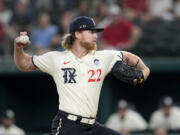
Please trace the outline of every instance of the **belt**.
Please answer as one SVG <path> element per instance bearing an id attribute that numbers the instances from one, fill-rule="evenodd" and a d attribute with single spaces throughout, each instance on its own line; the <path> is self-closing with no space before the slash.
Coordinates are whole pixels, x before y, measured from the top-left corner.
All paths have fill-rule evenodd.
<path id="1" fill-rule="evenodd" d="M 68 114 L 67 119 L 74 121 L 79 121 L 81 123 L 93 125 L 95 123 L 96 119 L 92 118 L 86 118 L 81 116 L 77 116 L 72 114 Z"/>
<path id="2" fill-rule="evenodd" d="M 72 121 L 75 121 L 85 124 L 93 125 L 96 121 L 96 119 L 95 118 L 91 118 L 90 116 L 90 118 L 86 117 L 84 117 L 77 115 L 65 112 L 66 111 L 59 110 L 59 114 L 62 114 L 63 115 L 68 119 Z"/>

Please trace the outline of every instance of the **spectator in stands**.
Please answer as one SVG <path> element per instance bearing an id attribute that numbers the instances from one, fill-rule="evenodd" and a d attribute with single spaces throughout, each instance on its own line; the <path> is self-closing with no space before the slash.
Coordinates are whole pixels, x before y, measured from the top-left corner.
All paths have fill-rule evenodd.
<path id="1" fill-rule="evenodd" d="M 29 31 L 31 24 L 33 20 L 32 14 L 30 9 L 29 7 L 30 3 L 29 0 L 20 0 L 6 1 L 0 0 L 0 21 L 2 18 L 2 24 L 3 22 L 5 32 L 5 36 L 3 48 L 4 50 L 5 58 L 9 59 L 12 55 L 13 51 L 13 48 L 12 43 L 15 37 L 17 37 L 18 33 L 21 31 Z M 8 7 L 5 6 L 8 5 Z"/>
<path id="2" fill-rule="evenodd" d="M 72 11 L 68 10 L 64 12 L 63 12 L 61 16 L 59 18 L 57 24 L 58 31 L 57 32 L 52 38 L 50 46 L 50 50 L 58 50 L 62 51 L 64 50 L 62 46 L 60 45 L 61 41 L 62 38 L 64 34 L 69 32 L 69 25 L 73 18 L 73 16 L 74 16 Z"/>
<path id="3" fill-rule="evenodd" d="M 81 0 L 77 8 L 77 11 L 74 11 L 74 16 L 89 16 L 89 5 L 87 4 L 89 4 L 87 0 Z"/>
<path id="4" fill-rule="evenodd" d="M 122 6 L 124 17 L 129 20 L 133 21 L 137 19 L 141 19 L 145 13 L 147 13 L 148 8 L 147 1 L 149 0 L 123 0 L 122 2 Z"/>
<path id="5" fill-rule="evenodd" d="M 32 9 L 30 8 L 30 4 L 29 0 L 17 0 L 16 2 L 15 0 L 15 5 L 12 18 L 11 21 L 11 26 L 16 29 L 16 32 L 19 33 L 21 31 L 29 31 L 29 27 L 31 26 L 33 20 Z"/>
<path id="6" fill-rule="evenodd" d="M 101 2 L 98 7 L 97 11 L 96 15 L 97 13 L 96 17 L 97 15 L 98 26 L 99 24 L 99 23 L 105 19 L 106 17 L 107 19 L 108 13 L 108 6 L 106 2 Z M 103 25 L 102 27 L 104 27 Z M 99 25 L 99 27 L 100 27 L 100 26 Z"/>
<path id="7" fill-rule="evenodd" d="M 4 52 L 3 44 L 4 42 L 3 43 L 4 40 L 5 33 L 3 25 L 0 20 L 0 57 Z"/>
<path id="8" fill-rule="evenodd" d="M 48 48 L 52 51 L 58 51 L 56 50 L 60 51 L 64 51 L 64 49 L 61 45 L 61 41 L 62 37 L 60 34 L 57 34 L 53 36 L 51 41 L 50 48 Z"/>
<path id="9" fill-rule="evenodd" d="M 114 20 L 112 19 L 116 16 L 120 16 L 121 15 L 121 11 L 120 7 L 116 4 L 112 4 L 108 6 L 109 5 L 105 5 L 108 3 L 103 3 L 103 4 L 101 8 L 99 7 L 99 10 L 103 10 L 103 12 L 101 11 L 99 11 L 99 14 L 104 14 L 104 18 L 101 17 L 100 19 L 101 19 L 98 23 L 98 27 L 106 27 L 111 24 Z M 100 9 L 102 8 L 103 6 L 103 9 Z"/>
<path id="10" fill-rule="evenodd" d="M 154 112 L 153 113 L 150 119 L 150 129 L 154 131 L 155 135 L 167 135 L 169 129 L 170 130 L 176 130 L 180 129 L 180 108 L 178 107 L 173 106 L 173 99 L 171 97 L 167 96 L 164 96 L 160 101 L 159 105 L 159 109 Z"/>
<path id="11" fill-rule="evenodd" d="M 49 14 L 45 13 L 41 13 L 39 16 L 38 21 L 38 26 L 35 27 L 30 34 L 31 42 L 32 40 L 32 47 L 36 48 L 38 52 L 36 53 L 41 54 L 42 54 L 48 51 L 49 51 L 50 46 L 53 36 L 57 34 L 58 29 L 56 25 L 51 24 L 51 22 Z"/>
<path id="12" fill-rule="evenodd" d="M 78 0 L 54 0 L 56 4 L 56 6 L 57 6 L 62 10 L 60 11 L 71 10 L 78 7 L 80 1 Z"/>
<path id="13" fill-rule="evenodd" d="M 0 0 L 0 21 L 1 21 L 3 25 L 8 25 L 11 19 L 12 15 L 12 11 L 7 8 L 7 4 L 6 4 L 5 0 Z"/>
<path id="14" fill-rule="evenodd" d="M 25 132 L 20 128 L 15 125 L 15 118 L 14 120 L 15 115 L 13 111 L 11 110 L 7 110 L 4 114 L 1 119 L 0 134 L 1 135 L 25 135 Z"/>
<path id="15" fill-rule="evenodd" d="M 1 22 L 0 20 L 0 44 L 4 38 L 5 34 L 4 27 L 2 23 Z"/>
<path id="16" fill-rule="evenodd" d="M 62 35 L 64 35 L 64 34 L 69 32 L 69 25 L 72 20 L 74 16 L 72 11 L 67 11 L 63 12 L 64 13 L 60 16 L 62 17 L 59 17 L 58 22 L 59 20 L 58 25 L 58 33 Z"/>
<path id="17" fill-rule="evenodd" d="M 146 129 L 147 128 L 147 124 L 146 122 L 141 115 L 137 112 L 131 109 L 128 104 L 126 100 L 121 100 L 118 102 L 117 111 L 118 112 L 116 112 L 110 116 L 106 123 L 106 126 L 117 131 L 123 133 L 121 134 L 128 135 L 130 132 L 135 131 L 141 131 Z"/>
<path id="18" fill-rule="evenodd" d="M 174 15 L 175 19 L 180 20 L 180 0 L 174 0 L 174 5 L 173 3 L 174 7 L 173 5 L 174 9 L 173 12 L 174 10 Z"/>
<path id="19" fill-rule="evenodd" d="M 40 0 L 35 0 L 34 3 L 35 1 L 34 6 L 36 10 L 36 13 L 39 13 L 43 11 L 44 12 L 51 12 L 53 9 L 53 4 L 52 0 L 42 0 L 44 1 Z"/>
<path id="20" fill-rule="evenodd" d="M 108 11 L 112 13 L 111 14 L 110 24 L 106 27 L 101 36 L 100 42 L 100 49 L 107 49 L 124 50 L 130 50 L 135 46 L 141 35 L 141 29 L 136 25 L 126 19 L 125 19 L 121 16 L 120 15 L 120 9 L 117 9 L 120 7 L 115 6 L 117 7 L 109 7 L 112 8 L 112 12 L 111 10 Z M 105 23 L 108 24 L 109 22 Z M 110 35 L 112 36 L 109 36 Z"/>
<path id="21" fill-rule="evenodd" d="M 156 18 L 162 19 L 168 21 L 172 21 L 173 19 L 173 11 L 172 13 L 173 9 L 173 0 L 149 0 L 149 8 L 150 14 L 151 14 L 153 18 L 158 19 Z"/>

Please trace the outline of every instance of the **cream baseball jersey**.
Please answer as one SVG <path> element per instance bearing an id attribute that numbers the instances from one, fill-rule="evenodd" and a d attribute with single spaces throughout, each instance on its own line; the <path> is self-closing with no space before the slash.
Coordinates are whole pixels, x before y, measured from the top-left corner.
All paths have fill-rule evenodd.
<path id="1" fill-rule="evenodd" d="M 40 70 L 49 74 L 52 76 L 56 84 L 57 89 L 59 96 L 59 109 L 66 112 L 87 117 L 96 117 L 98 106 L 101 88 L 105 77 L 111 70 L 113 66 L 117 60 L 122 60 L 122 53 L 119 51 L 105 50 L 107 51 L 91 51 L 85 56 L 81 58 L 76 57 L 71 51 L 58 52 L 56 51 L 47 53 L 39 56 L 33 56 L 32 60 L 36 67 L 38 67 Z"/>

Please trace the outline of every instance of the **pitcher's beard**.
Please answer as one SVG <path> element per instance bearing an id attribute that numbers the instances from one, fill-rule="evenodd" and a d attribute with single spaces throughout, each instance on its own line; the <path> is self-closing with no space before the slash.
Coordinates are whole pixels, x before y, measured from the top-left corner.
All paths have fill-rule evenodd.
<path id="1" fill-rule="evenodd" d="M 85 42 L 81 41 L 80 44 L 81 46 L 85 48 L 85 49 L 89 51 L 96 50 L 97 49 L 97 45 L 96 42 Z"/>

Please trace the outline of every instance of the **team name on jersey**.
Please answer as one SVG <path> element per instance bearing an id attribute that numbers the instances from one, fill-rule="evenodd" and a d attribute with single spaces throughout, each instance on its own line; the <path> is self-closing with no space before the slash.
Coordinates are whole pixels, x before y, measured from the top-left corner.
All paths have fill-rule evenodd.
<path id="1" fill-rule="evenodd" d="M 64 77 L 64 83 L 77 83 L 75 79 L 76 75 L 77 77 L 76 73 L 76 69 L 74 68 L 64 68 L 60 69 L 64 72 L 63 79 Z"/>

